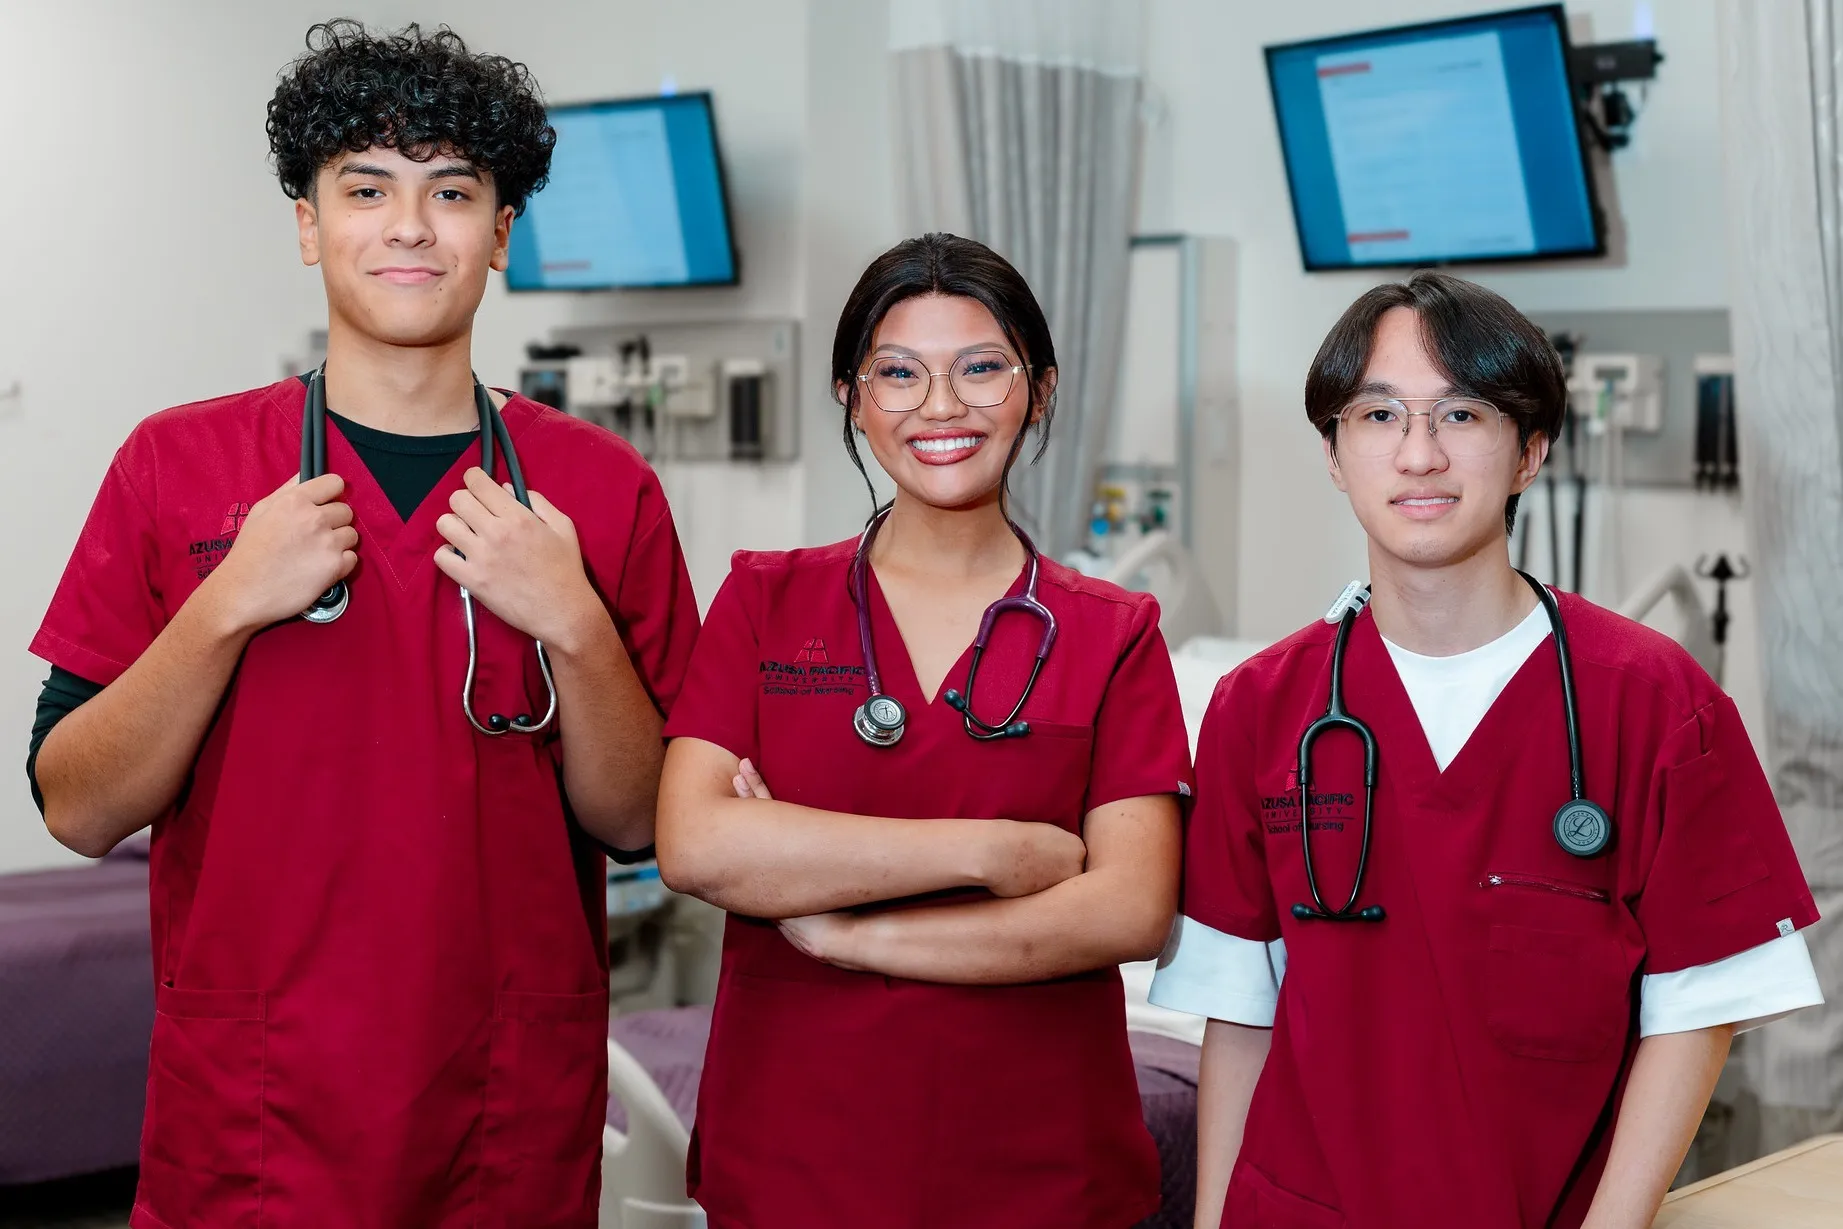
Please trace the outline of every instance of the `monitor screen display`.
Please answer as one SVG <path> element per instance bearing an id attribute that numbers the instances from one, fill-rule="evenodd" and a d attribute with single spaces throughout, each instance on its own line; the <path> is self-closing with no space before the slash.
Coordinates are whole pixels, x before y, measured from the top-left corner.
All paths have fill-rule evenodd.
<path id="1" fill-rule="evenodd" d="M 574 290 L 734 284 L 737 268 L 719 150 L 709 94 L 688 94 L 553 107 L 548 118 L 558 134 L 548 184 L 530 198 L 525 214 L 513 224 L 507 282 L 513 290 Z"/>
<path id="2" fill-rule="evenodd" d="M 1561 5 L 1539 7 L 1265 48 L 1303 260 L 1308 270 L 1572 257 L 1604 253 L 1604 237 L 1570 76 L 1568 33 Z"/>

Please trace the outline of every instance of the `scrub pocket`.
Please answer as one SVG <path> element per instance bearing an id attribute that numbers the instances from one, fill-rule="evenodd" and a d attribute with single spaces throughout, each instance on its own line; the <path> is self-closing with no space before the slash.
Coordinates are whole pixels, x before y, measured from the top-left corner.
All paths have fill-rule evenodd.
<path id="1" fill-rule="evenodd" d="M 1029 735 L 1017 738 L 996 739 L 977 745 L 969 765 L 963 797 L 941 800 L 950 807 L 941 813 L 999 816 L 1016 820 L 1053 823 L 1080 835 L 1085 817 L 1087 788 L 1095 751 L 1092 726 L 1031 720 Z"/>
<path id="2" fill-rule="evenodd" d="M 1272 1227 L 1276 1229 L 1345 1229 L 1346 1220 L 1338 1210 L 1279 1186 L 1253 1165 L 1243 1162 L 1234 1167 L 1221 1224 L 1236 1227 L 1245 1226 Z"/>
<path id="3" fill-rule="evenodd" d="M 166 1224 L 254 1225 L 259 1204 L 265 1059 L 265 996 L 257 992 L 201 990 L 162 986 L 157 989 L 137 1206 Z"/>
<path id="4" fill-rule="evenodd" d="M 1490 928 L 1486 966 L 1487 1024 L 1501 1047 L 1523 1057 L 1568 1062 L 1585 1062 L 1599 1059 L 1624 1038 L 1630 1023 L 1630 983 L 1617 941 L 1609 935 L 1566 933 L 1498 923 Z"/>
<path id="5" fill-rule="evenodd" d="M 601 1144 L 606 1098 L 607 994 L 597 992 L 567 995 L 501 991 L 496 1000 L 483 1119 L 481 1225 L 487 1229 L 594 1229 L 599 1195 Z"/>

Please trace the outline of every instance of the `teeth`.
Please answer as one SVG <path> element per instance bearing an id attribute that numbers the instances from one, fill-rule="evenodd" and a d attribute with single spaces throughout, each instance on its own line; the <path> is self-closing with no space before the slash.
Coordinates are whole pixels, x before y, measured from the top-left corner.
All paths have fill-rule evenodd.
<path id="1" fill-rule="evenodd" d="M 961 437 L 926 439 L 910 441 L 910 447 L 921 452 L 941 453 L 975 447 L 980 443 L 980 437 Z"/>
<path id="2" fill-rule="evenodd" d="M 1456 497 L 1442 497 L 1438 498 L 1418 498 L 1404 499 L 1397 502 L 1405 506 L 1430 506 L 1457 503 Z"/>

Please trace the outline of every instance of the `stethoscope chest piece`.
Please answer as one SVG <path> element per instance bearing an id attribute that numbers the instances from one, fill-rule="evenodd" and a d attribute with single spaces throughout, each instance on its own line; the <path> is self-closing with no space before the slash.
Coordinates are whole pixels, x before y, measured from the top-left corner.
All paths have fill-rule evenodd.
<path id="1" fill-rule="evenodd" d="M 344 581 L 338 581 L 306 610 L 301 613 L 300 618 L 315 624 L 326 624 L 335 621 L 346 612 L 350 598 L 350 590 Z"/>
<path id="2" fill-rule="evenodd" d="M 882 694 L 874 694 L 854 712 L 853 723 L 857 734 L 868 744 L 879 747 L 889 747 L 900 741 L 906 729 L 906 712 L 901 703 L 892 697 Z"/>
<path id="3" fill-rule="evenodd" d="M 1553 821 L 1553 837 L 1564 851 L 1579 858 L 1593 858 L 1605 851 L 1612 839 L 1613 827 L 1610 817 L 1604 809 L 1588 799 L 1572 799 L 1559 809 Z"/>

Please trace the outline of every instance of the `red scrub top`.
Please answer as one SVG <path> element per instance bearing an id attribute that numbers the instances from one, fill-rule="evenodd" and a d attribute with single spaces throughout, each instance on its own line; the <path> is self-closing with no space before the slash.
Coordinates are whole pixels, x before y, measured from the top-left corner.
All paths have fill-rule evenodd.
<path id="1" fill-rule="evenodd" d="M 287 619 L 251 640 L 177 808 L 153 823 L 151 904 L 157 1003 L 139 1189 L 131 1223 L 136 1229 L 594 1226 L 605 1084 L 606 959 L 603 857 L 565 817 L 558 736 L 486 738 L 472 731 L 459 706 L 467 649 L 459 591 L 434 565 L 437 518 L 479 452 L 469 450 L 405 525 L 342 435 L 328 431 L 328 470 L 345 478 L 361 541 L 348 611 L 328 626 Z M 32 651 L 72 673 L 107 685 L 133 663 L 230 548 L 249 506 L 298 471 L 304 386 L 292 378 L 270 387 L 161 413 L 140 424 L 114 460 Z M 675 699 L 698 625 L 693 595 L 661 489 L 638 455 L 612 434 L 516 396 L 502 410 L 529 481 L 575 520 L 588 573 L 620 629 L 643 681 L 662 710 Z M 531 641 L 477 605 L 479 626 L 478 712 L 542 713 L 546 697 Z"/>
<path id="2" fill-rule="evenodd" d="M 1247 662 L 1219 683 L 1198 743 L 1199 796 L 1188 830 L 1184 914 L 1226 934 L 1263 943 L 1284 937 L 1288 957 L 1269 1056 L 1253 1098 L 1222 1225 L 1306 1229 L 1454 1226 L 1483 1229 L 1579 1225 L 1596 1190 L 1636 1036 L 1638 978 L 1714 962 L 1810 924 L 1818 917 L 1770 790 L 1732 703 L 1676 643 L 1565 592 L 1557 595 L 1573 655 L 1588 796 L 1611 812 L 1615 844 L 1600 858 L 1578 859 L 1557 846 L 1550 824 L 1569 793 L 1569 764 L 1556 647 L 1551 636 L 1523 665 L 1442 774 L 1368 611 L 1358 616 L 1345 661 L 1345 706 L 1374 730 L 1380 753 L 1372 852 L 1360 905 L 1383 905 L 1382 923 L 1295 920 L 1291 905 L 1310 901 L 1300 847 L 1296 739 L 1325 710 L 1334 627 L 1318 622 Z M 1347 900 L 1362 827 L 1362 754 L 1354 735 L 1331 733 L 1315 749 L 1311 841 L 1322 895 L 1333 909 Z"/>
<path id="3" fill-rule="evenodd" d="M 958 987 L 842 970 L 801 955 L 770 922 L 730 916 L 690 1162 L 690 1188 L 719 1229 L 906 1229 L 1124 1228 L 1158 1206 L 1158 1157 L 1142 1121 L 1118 971 L 1111 967 L 1045 984 Z M 1023 714 L 1030 734 L 981 744 L 966 735 L 959 712 L 923 696 L 873 571 L 868 593 L 882 686 L 908 709 L 907 733 L 895 747 L 871 748 L 853 731 L 852 714 L 869 694 L 849 576 L 855 542 L 788 553 L 739 553 L 710 613 L 667 736 L 694 736 L 756 761 L 776 799 L 836 812 L 905 817 L 1004 818 L 1055 823 L 1079 834 L 1086 812 L 1114 800 L 1190 791 L 1187 737 L 1155 601 L 1043 560 L 1038 597 L 1058 618 L 1061 631 Z M 1020 696 L 1040 639 L 1039 621 L 1012 613 L 999 620 L 977 676 L 975 711 L 996 722 Z M 964 689 L 970 648 L 942 684 Z"/>

